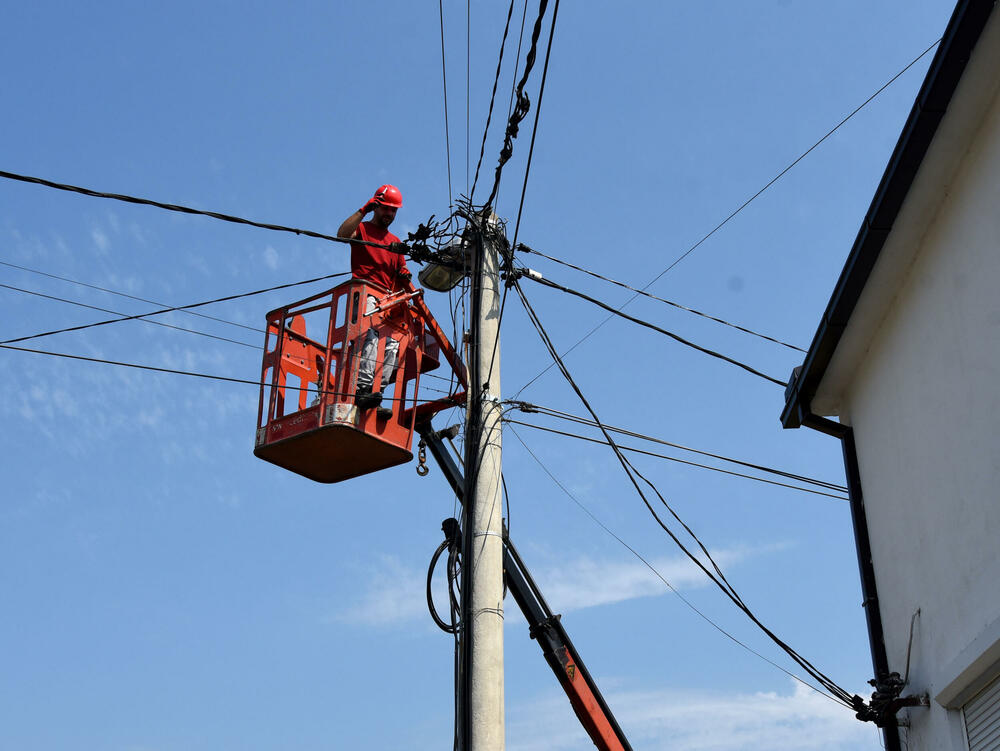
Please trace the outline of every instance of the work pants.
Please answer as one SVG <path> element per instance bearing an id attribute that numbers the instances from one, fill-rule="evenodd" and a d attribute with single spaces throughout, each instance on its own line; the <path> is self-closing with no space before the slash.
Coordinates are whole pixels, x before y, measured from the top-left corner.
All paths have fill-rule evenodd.
<path id="1" fill-rule="evenodd" d="M 358 370 L 357 383 L 358 388 L 368 387 L 374 390 L 373 384 L 380 333 L 373 327 L 367 331 L 362 347 Z M 398 355 L 399 341 L 388 337 L 385 341 L 382 380 L 383 391 L 392 380 L 395 373 Z M 377 297 L 368 294 L 366 304 L 365 315 L 370 315 L 375 309 L 378 303 Z"/>

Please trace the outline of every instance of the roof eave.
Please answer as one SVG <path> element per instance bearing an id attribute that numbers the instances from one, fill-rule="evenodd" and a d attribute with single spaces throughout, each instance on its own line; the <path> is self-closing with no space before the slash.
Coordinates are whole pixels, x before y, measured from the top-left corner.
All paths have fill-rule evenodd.
<path id="1" fill-rule="evenodd" d="M 802 365 L 794 369 L 786 390 L 786 402 L 780 418 L 784 428 L 798 428 L 812 411 L 811 403 L 895 222 L 982 32 L 996 4 L 996 0 L 959 0 L 893 152 Z"/>

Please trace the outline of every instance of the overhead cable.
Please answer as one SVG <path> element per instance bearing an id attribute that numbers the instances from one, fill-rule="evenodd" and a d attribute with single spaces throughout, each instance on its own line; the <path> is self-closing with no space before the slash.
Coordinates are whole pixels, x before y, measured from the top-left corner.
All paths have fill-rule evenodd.
<path id="1" fill-rule="evenodd" d="M 39 297 L 119 316 L 126 316 L 126 314 L 117 311 L 43 293 L 0 283 L 0 287 Z M 157 321 L 150 320 L 143 318 L 144 323 L 160 326 L 243 346 L 258 350 L 260 346 L 196 330 Z"/>
<path id="2" fill-rule="evenodd" d="M 759 628 L 815 680 L 822 685 L 835 700 L 849 708 L 854 708 L 856 702 L 863 701 L 847 692 L 765 626 L 743 601 L 739 594 L 728 582 L 706 547 L 670 505 L 656 487 L 632 465 L 602 423 L 561 359 L 553 343 L 525 294 L 518 279 L 514 278 L 513 284 L 530 319 L 556 366 L 591 415 L 618 459 L 626 475 L 654 520 L 689 559 Z M 696 544 L 715 572 L 710 571 L 702 560 L 685 545 L 671 527 L 663 521 L 640 486 L 639 480 L 649 485 L 665 508 Z"/>
<path id="3" fill-rule="evenodd" d="M 65 359 L 95 363 L 170 374 L 201 378 L 202 379 L 250 385 L 258 387 L 271 387 L 273 383 L 240 378 L 175 369 L 73 354 L 14 346 L 0 343 L 0 349 L 36 354 Z M 305 391 L 317 394 L 354 397 L 354 392 L 342 392 L 330 390 L 319 390 L 315 383 L 307 386 L 292 386 L 287 384 L 278 388 L 290 391 Z M 387 397 L 383 395 L 382 401 L 396 401 L 404 403 L 412 401 L 412 397 Z M 432 387 L 424 387 L 431 391 L 444 394 L 451 393 Z"/>
<path id="4" fill-rule="evenodd" d="M 559 0 L 556 0 L 553 11 L 542 74 L 535 112 L 535 117 L 530 142 L 529 151 L 526 163 L 522 191 L 519 204 L 512 247 L 516 246 L 532 159 L 542 102 L 544 93 L 551 50 L 557 16 L 559 8 Z"/>
<path id="5" fill-rule="evenodd" d="M 1 265 L 29 272 L 35 274 L 89 288 L 117 296 L 165 308 L 165 303 L 155 301 L 73 279 L 66 277 L 11 263 L 0 260 Z M 262 329 L 194 311 L 182 311 L 187 314 L 260 333 L 265 333 Z"/>
<path id="6" fill-rule="evenodd" d="M 743 210 L 820 145 L 825 141 L 862 109 L 940 43 L 940 37 L 893 76 L 832 128 L 804 152 L 795 159 L 705 235 L 676 259 L 650 282 L 647 287 L 654 283 L 707 240 Z"/>
<path id="7" fill-rule="evenodd" d="M 222 213 L 198 209 L 176 204 L 170 204 L 130 195 L 104 192 L 82 187 L 60 183 L 37 177 L 28 176 L 0 170 L 0 177 L 94 197 L 141 205 L 146 205 L 170 211 L 194 215 L 205 216 L 224 221 L 268 230 L 285 232 L 340 243 L 351 243 L 377 247 L 397 252 L 396 244 L 388 244 L 338 237 L 304 229 L 256 221 Z"/>
<path id="8" fill-rule="evenodd" d="M 940 37 L 893 76 L 811 146 L 700 239 L 686 250 L 667 267 L 642 288 L 647 289 L 700 246 L 748 206 L 852 118 L 936 46 L 941 42 Z M 607 316 L 562 353 L 564 357 L 574 350 L 608 322 L 613 316 Z M 517 391 L 518 395 L 554 366 L 550 363 Z M 635 294 L 622 305 L 622 309 L 633 301 L 639 294 Z"/>
<path id="9" fill-rule="evenodd" d="M 507 119 L 511 117 L 517 89 L 517 84 L 521 53 L 524 37 L 528 0 L 524 0 L 522 6 L 522 17 L 520 25 L 518 44 L 517 50 L 515 56 L 515 63 L 511 81 L 510 95 L 508 104 Z M 499 201 L 499 191 L 496 200 Z"/>
<path id="10" fill-rule="evenodd" d="M 529 446 L 515 429 L 511 428 L 511 432 L 548 477 L 593 521 L 603 530 L 627 550 L 644 565 L 675 595 L 691 610 L 721 634 L 745 650 L 827 699 L 835 701 L 835 699 L 751 647 L 723 628 L 698 608 L 677 589 L 640 553 L 610 528 L 559 481 Z"/>
<path id="11" fill-rule="evenodd" d="M 605 428 L 611 432 L 651 442 L 723 461 L 759 471 L 831 490 L 846 493 L 847 489 L 845 486 L 765 466 L 686 446 L 629 430 L 604 424 Z M 521 401 L 508 400 L 504 402 L 526 413 L 536 413 L 591 427 L 598 427 L 596 422 L 582 417 L 550 408 Z"/>
<path id="12" fill-rule="evenodd" d="M 465 166 L 466 178 L 465 184 L 466 194 L 469 194 L 470 188 L 469 180 L 470 162 L 471 109 L 471 0 L 466 0 L 466 21 L 467 19 L 466 38 L 467 55 L 466 62 L 466 164 Z"/>
<path id="13" fill-rule="evenodd" d="M 453 205 L 452 192 L 452 179 L 450 155 L 450 143 L 447 95 L 446 69 L 445 60 L 445 42 L 443 12 L 443 0 L 439 0 L 440 33 L 441 35 L 441 51 L 442 69 L 445 125 L 447 169 L 449 200 L 449 206 Z"/>
<path id="14" fill-rule="evenodd" d="M 129 316 L 125 316 L 77 326 L 64 328 L 16 338 L 0 341 L 0 344 L 10 344 L 44 337 L 56 334 L 80 330 L 125 321 L 141 319 L 170 312 L 187 310 L 208 305 L 257 295 L 273 291 L 312 283 L 342 276 L 349 275 L 350 272 L 340 272 L 297 282 L 279 285 L 255 291 L 231 295 L 210 300 L 181 306 L 168 307 L 146 313 Z"/>
<path id="15" fill-rule="evenodd" d="M 57 352 L 13 346 L 0 342 L 0 349 L 43 355 L 60 358 L 97 363 L 150 371 L 194 377 L 206 379 L 259 386 L 270 385 L 251 380 L 154 366 Z M 299 387 L 285 386 L 288 390 L 299 391 L 317 390 L 314 387 Z"/>
<path id="16" fill-rule="evenodd" d="M 710 356 L 727 362 L 763 379 L 782 387 L 786 386 L 785 382 L 764 373 L 746 364 L 727 356 L 694 343 L 674 333 L 656 325 L 625 313 L 623 311 L 583 293 L 558 284 L 540 275 L 526 275 L 525 276 L 542 285 L 576 296 L 608 311 L 614 316 L 618 316 L 644 327 L 658 332 L 678 342 Z"/>
<path id="17" fill-rule="evenodd" d="M 530 170 L 547 75 L 554 32 L 559 6 L 559 0 L 556 0 L 553 12 L 540 85 L 529 149 L 525 170 L 515 227 L 513 244 L 516 244 L 521 220 Z M 501 326 L 505 308 L 509 287 L 505 286 L 500 305 L 497 328 Z M 499 338 L 495 340 L 490 360 L 490 375 L 494 366 Z M 512 254 L 507 250 L 504 254 L 504 267 L 509 269 L 512 259 Z"/>
<path id="18" fill-rule="evenodd" d="M 754 336 L 802 353 L 807 353 L 805 349 L 764 334 L 672 301 L 651 294 L 642 289 L 637 288 L 560 259 L 551 256 L 521 243 L 515 246 L 515 250 L 537 255 L 554 262 L 631 291 L 637 294 L 663 303 Z"/>
<path id="19" fill-rule="evenodd" d="M 676 457 L 619 444 L 621 450 L 640 454 L 717 472 L 741 478 L 782 487 L 798 491 L 846 501 L 847 497 L 813 489 L 767 479 L 683 459 Z M 574 433 L 559 430 L 517 420 L 506 418 L 505 423 L 519 425 L 541 431 L 602 445 L 611 446 L 608 442 Z"/>
<path id="20" fill-rule="evenodd" d="M 126 314 L 68 299 L 16 287 L 4 284 L 0 284 L 0 288 L 5 288 L 44 298 L 66 303 L 77 306 L 122 316 Z M 140 318 L 141 321 L 156 325 L 202 336 L 255 349 L 260 350 L 260 346 L 228 338 L 215 335 L 209 333 L 156 321 L 148 320 L 148 318 Z M 453 375 L 451 378 L 432 373 L 426 373 L 421 377 L 426 378 L 431 378 L 449 383 L 453 382 Z M 127 297 L 133 297 L 124 294 L 82 283 L 75 282 L 84 286 L 92 287 Z M 424 388 L 441 393 L 452 393 L 452 391 L 445 391 L 426 386 Z M 200 316 L 208 319 L 230 323 L 222 319 L 209 316 Z M 65 278 L 46 274 L 55 278 L 63 279 Z M 256 331 L 259 331 L 251 327 L 243 327 Z M 375 360 L 377 365 L 383 361 Z M 199 315 L 198 313 L 190 312 L 193 315 Z M 232 325 L 239 326 L 243 325 L 234 323 Z M 264 329 L 260 329 L 259 332 L 264 333 Z M 189 312 L 191 311 L 176 311 L 179 312 Z M 141 300 L 145 302 L 150 302 L 152 301 Z M 66 281 L 74 281 L 72 280 L 66 279 Z"/>
<path id="21" fill-rule="evenodd" d="M 495 181 L 490 195 L 485 204 L 487 206 L 492 205 L 497 195 L 504 165 L 508 162 L 513 153 L 513 139 L 517 137 L 520 123 L 527 114 L 530 108 L 530 98 L 523 92 L 534 63 L 537 52 L 537 44 L 548 0 L 540 0 L 538 13 L 533 28 L 530 47 L 525 60 L 525 68 L 516 89 L 516 105 L 508 120 L 504 141 L 495 172 Z"/>
<path id="22" fill-rule="evenodd" d="M 478 181 L 479 174 L 485 151 L 486 143 L 493 112 L 496 94 L 500 76 L 506 43 L 515 2 L 515 0 L 510 0 L 507 16 L 500 46 L 499 57 L 488 110 L 479 156 L 469 197 L 472 202 Z"/>

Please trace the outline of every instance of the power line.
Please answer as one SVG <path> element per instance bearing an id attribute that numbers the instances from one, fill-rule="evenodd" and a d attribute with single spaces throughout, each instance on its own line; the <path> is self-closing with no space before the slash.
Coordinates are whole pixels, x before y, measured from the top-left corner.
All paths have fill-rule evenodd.
<path id="1" fill-rule="evenodd" d="M 686 465 L 713 471 L 737 477 L 808 493 L 846 501 L 847 497 L 759 477 L 708 465 L 620 444 L 619 448 L 623 450 Z M 509 424 L 519 425 L 537 430 L 601 445 L 610 446 L 610 444 L 604 441 L 574 433 L 568 432 L 507 418 L 505 421 Z"/>
<path id="2" fill-rule="evenodd" d="M 353 243 L 386 249 L 396 252 L 392 245 L 355 239 L 342 238 L 309 230 L 256 221 L 222 213 L 198 209 L 176 204 L 169 204 L 149 199 L 122 194 L 103 192 L 88 188 L 59 183 L 42 178 L 23 175 L 0 170 L 0 177 L 94 197 L 141 205 L 146 205 L 170 211 L 193 215 L 205 216 L 232 223 L 246 225 L 268 230 L 286 232 L 334 242 L 349 244 Z"/>
<path id="3" fill-rule="evenodd" d="M 553 11 L 542 76 L 539 89 L 538 100 L 535 110 L 535 115 L 523 183 L 516 222 L 512 247 L 516 246 L 528 181 L 537 131 L 541 107 L 545 86 L 555 26 L 559 8 L 559 0 L 556 0 Z"/>
<path id="4" fill-rule="evenodd" d="M 32 335 L 4 340 L 0 344 L 10 344 L 44 337 L 56 334 L 80 330 L 130 320 L 134 320 L 176 311 L 180 311 L 261 294 L 273 291 L 312 283 L 337 277 L 349 275 L 350 272 L 340 272 L 302 281 L 280 285 L 250 292 L 237 294 L 182 306 L 169 307 L 146 313 L 110 319 L 93 323 L 44 332 Z"/>
<path id="5" fill-rule="evenodd" d="M 118 291 L 68 278 L 0 260 L 1 265 L 25 271 L 50 278 L 97 290 L 121 297 L 145 303 L 165 307 L 165 303 L 139 297 Z M 182 311 L 187 314 L 260 333 L 264 333 L 263 329 L 258 328 L 193 311 Z"/>
<path id="6" fill-rule="evenodd" d="M 521 78 L 516 88 L 516 97 L 517 103 L 509 117 L 503 145 L 495 172 L 495 181 L 490 195 L 485 204 L 487 206 L 492 205 L 497 194 L 504 165 L 511 157 L 513 153 L 513 139 L 517 137 L 520 123 L 527 114 L 530 108 L 530 100 L 524 92 L 524 87 L 534 64 L 537 52 L 537 44 L 548 0 L 540 0 L 538 13 L 533 27 L 530 47 L 525 60 L 525 67 Z"/>
<path id="7" fill-rule="evenodd" d="M 479 156 L 469 197 L 471 203 L 473 199 L 485 151 L 486 142 L 492 117 L 497 89 L 501 71 L 507 37 L 514 8 L 514 0 L 510 0 L 507 16 L 501 42 L 498 62 L 489 105 Z"/>
<path id="8" fill-rule="evenodd" d="M 43 355 L 65 359 L 103 364 L 162 373 L 180 375 L 205 379 L 263 387 L 271 387 L 272 383 L 253 380 L 154 366 L 58 352 L 13 346 L 0 343 L 0 349 Z M 278 388 L 290 391 L 305 391 L 314 393 L 338 396 L 354 396 L 353 392 L 341 392 L 329 390 L 321 390 L 314 384 L 307 386 L 292 386 L 287 384 Z M 409 402 L 413 397 L 383 397 L 383 401 Z M 448 393 L 430 387 L 429 390 L 441 393 Z"/>
<path id="9" fill-rule="evenodd" d="M 469 191 L 470 150 L 471 110 L 471 0 L 466 0 L 467 35 L 466 36 L 467 49 L 466 72 L 466 164 L 466 178 L 465 185 L 467 195 Z"/>
<path id="10" fill-rule="evenodd" d="M 777 645 L 824 687 L 834 697 L 854 712 L 857 708 L 857 703 L 865 704 L 860 697 L 852 695 L 829 678 L 805 658 L 778 637 L 773 631 L 763 624 L 742 600 L 739 595 L 726 579 L 706 548 L 670 506 L 654 484 L 639 472 L 628 460 L 623 457 L 625 465 L 650 487 L 670 513 L 696 542 L 702 551 L 712 564 L 725 587 L 716 582 L 722 591 Z M 666 525 L 654 514 L 655 518 L 662 528 L 667 529 Z M 696 561 L 695 557 L 689 554 L 689 558 Z M 674 533 L 668 531 L 672 538 Z M 708 573 L 703 565 L 703 570 Z"/>
<path id="11" fill-rule="evenodd" d="M 908 70 L 936 46 L 941 42 L 940 37 L 893 76 L 877 90 L 825 134 L 804 152 L 794 160 L 761 188 L 674 261 L 651 281 L 647 287 L 654 283 L 707 240 L 788 172 L 810 153 L 819 146 L 863 108 Z"/>
<path id="12" fill-rule="evenodd" d="M 511 432 L 550 479 L 594 522 L 648 568 L 659 580 L 691 610 L 721 634 L 742 648 L 824 697 L 832 701 L 836 700 L 811 684 L 765 656 L 731 634 L 710 618 L 685 597 L 640 553 L 604 523 L 557 479 L 548 468 L 527 444 L 515 429 L 511 428 Z"/>
<path id="13" fill-rule="evenodd" d="M 44 298 L 116 315 L 130 317 L 125 314 L 112 310 L 91 305 L 80 302 L 0 283 L 0 288 L 5 288 Z M 260 346 L 183 327 L 150 320 L 140 316 L 137 320 L 206 337 L 260 350 Z M 25 267 L 0 261 L 0 265 L 6 265 L 92 288 L 129 298 L 158 305 L 163 304 L 70 279 L 38 271 Z M 184 313 L 237 326 L 261 333 L 265 333 L 264 329 L 257 329 L 237 323 L 187 310 L 177 310 Z M 432 378 L 451 383 L 453 379 L 428 372 L 423 374 L 423 378 Z M 441 393 L 451 393 L 444 391 L 425 386 L 427 389 Z"/>
<path id="14" fill-rule="evenodd" d="M 859 697 L 853 697 L 824 674 L 809 661 L 784 642 L 758 619 L 727 580 L 703 543 L 673 509 L 655 486 L 631 464 L 602 423 L 561 359 L 553 343 L 525 294 L 518 280 L 514 278 L 514 286 L 529 317 L 544 345 L 564 378 L 577 395 L 599 428 L 618 459 L 625 473 L 654 520 L 690 560 L 757 626 L 839 702 L 853 709 L 854 703 L 862 701 Z M 675 532 L 661 519 L 643 491 L 636 478 L 640 479 L 651 488 L 665 508 L 696 544 L 715 570 L 714 575 L 704 564 L 679 538 Z"/>
<path id="15" fill-rule="evenodd" d="M 631 291 L 637 294 L 663 303 L 754 336 L 783 346 L 801 353 L 807 353 L 805 349 L 739 325 L 669 300 L 651 294 L 642 289 L 636 288 L 566 261 L 551 256 L 520 243 L 515 247 L 515 251 L 521 251 L 537 255 L 554 262 Z"/>
<path id="16" fill-rule="evenodd" d="M 690 447 L 622 428 L 604 424 L 605 429 L 611 432 L 635 438 L 727 462 L 744 467 L 831 490 L 847 493 L 845 486 L 761 465 Z M 598 427 L 597 422 L 551 408 L 520 401 L 507 400 L 503 403 L 513 406 L 525 413 L 535 413 L 591 427 Z"/>
<path id="17" fill-rule="evenodd" d="M 809 154 L 838 130 L 936 46 L 941 42 L 940 37 L 899 71 L 830 130 L 729 215 L 683 253 L 648 283 L 643 289 L 647 289 L 689 255 L 774 184 Z M 574 350 L 614 317 L 609 316 L 600 322 L 564 352 L 563 357 Z M 550 363 L 517 391 L 517 396 L 554 366 Z M 623 303 L 620 309 L 631 303 L 638 294 Z"/>
<path id="18" fill-rule="evenodd" d="M 39 297 L 119 316 L 126 316 L 126 314 L 110 309 L 100 307 L 76 301 L 0 283 L 0 288 L 3 288 Z M 260 350 L 260 346 L 192 329 L 143 318 L 142 322 L 185 332 L 247 347 Z"/>
<path id="19" fill-rule="evenodd" d="M 558 284 L 538 275 L 526 275 L 527 277 L 545 286 L 562 291 L 590 302 L 608 311 L 614 316 L 618 316 L 644 327 L 658 332 L 678 342 L 710 356 L 725 361 L 761 378 L 785 388 L 786 382 L 770 376 L 746 364 L 727 356 L 694 343 L 676 334 L 656 325 L 625 313 L 621 308 L 617 309 L 611 306 L 585 294 Z"/>
<path id="20" fill-rule="evenodd" d="M 522 7 L 522 18 L 520 26 L 518 46 L 515 56 L 515 64 L 511 82 L 511 90 L 508 107 L 507 118 L 509 119 L 513 109 L 513 105 L 516 89 L 517 76 L 520 62 L 520 53 L 522 48 L 528 0 L 524 0 Z"/>
<path id="21" fill-rule="evenodd" d="M 260 386 L 269 384 L 251 380 L 161 367 L 70 354 L 13 346 L 0 342 L 0 348 L 8 350 L 45 355 L 59 358 L 105 364 L 136 369 L 195 377 L 206 379 Z M 286 386 L 285 388 L 300 391 L 311 389 L 308 387 L 296 387 Z"/>
<path id="22" fill-rule="evenodd" d="M 528 4 L 528 0 L 523 0 L 522 7 L 522 16 L 519 33 L 518 44 L 514 60 L 514 68 L 512 74 L 510 93 L 506 118 L 508 123 L 512 114 L 517 88 L 517 83 L 520 66 L 520 55 L 523 44 L 527 10 Z M 494 203 L 499 201 L 499 188 L 498 186 L 496 196 Z"/>
<path id="23" fill-rule="evenodd" d="M 440 31 L 441 35 L 441 51 L 444 103 L 446 142 L 447 169 L 449 200 L 449 206 L 453 205 L 452 192 L 452 182 L 450 152 L 450 146 L 449 123 L 447 97 L 446 69 L 445 62 L 445 42 L 443 12 L 443 0 L 439 0 Z"/>
<path id="24" fill-rule="evenodd" d="M 553 12 L 540 85 L 526 166 L 515 227 L 513 244 L 516 246 L 523 209 L 537 131 L 545 85 L 555 27 L 559 6 L 559 0 L 556 0 Z M 502 323 L 509 287 L 505 286 L 501 301 L 497 325 L 498 329 Z M 491 376 L 499 340 L 498 336 L 494 343 L 493 350 L 491 355 L 489 373 L 487 380 Z M 504 265 L 509 267 L 512 260 L 512 254 L 507 252 Z"/>

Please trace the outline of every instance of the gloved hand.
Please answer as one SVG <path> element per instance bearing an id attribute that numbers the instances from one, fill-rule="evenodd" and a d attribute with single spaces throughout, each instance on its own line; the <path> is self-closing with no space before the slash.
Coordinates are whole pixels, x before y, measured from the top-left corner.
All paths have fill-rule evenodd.
<path id="1" fill-rule="evenodd" d="M 378 204 L 378 202 L 371 198 L 360 210 L 363 216 L 367 215 L 369 212 L 373 211 Z"/>

